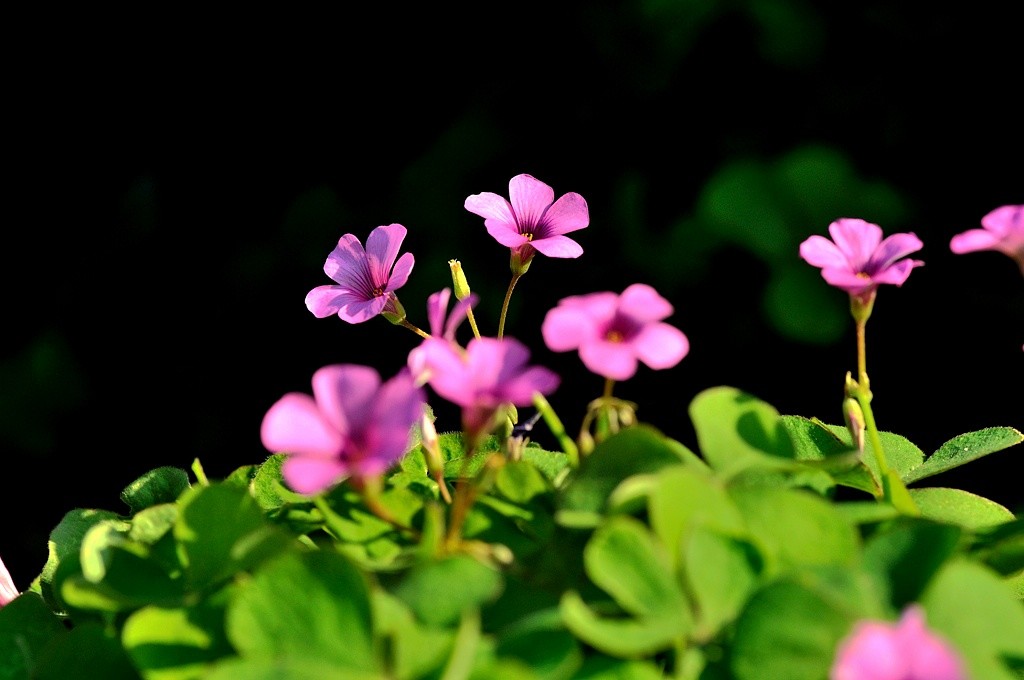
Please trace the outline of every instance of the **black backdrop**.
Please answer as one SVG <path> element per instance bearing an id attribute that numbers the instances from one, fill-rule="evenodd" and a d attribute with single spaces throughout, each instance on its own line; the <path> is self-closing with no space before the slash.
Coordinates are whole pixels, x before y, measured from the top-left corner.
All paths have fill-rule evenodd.
<path id="1" fill-rule="evenodd" d="M 799 340 L 777 330 L 761 306 L 771 264 L 735 239 L 702 251 L 679 252 L 680 276 L 666 280 L 636 255 L 636 215 L 647 228 L 648 248 L 669 248 L 682 216 L 694 215 L 709 178 L 734 158 L 773 160 L 811 144 L 833 150 L 863 181 L 884 183 L 900 201 L 885 231 L 915 231 L 925 242 L 922 267 L 902 289 L 883 289 L 867 334 L 878 425 L 906 436 L 928 453 L 958 433 L 993 425 L 1024 427 L 1024 279 L 1012 261 L 997 252 L 952 256 L 947 241 L 997 205 L 1024 202 L 1020 26 L 998 2 L 927 14 L 881 1 L 836 7 L 781 0 L 775 3 L 529 3 L 484 10 L 363 8 L 359 15 L 189 15 L 151 10 L 135 16 L 34 17 L 20 24 L 5 97 L 7 182 L 2 277 L 5 318 L 0 366 L 0 445 L 5 465 L 0 553 L 23 589 L 46 561 L 46 535 L 68 509 L 84 506 L 123 510 L 116 494 L 135 477 L 160 464 L 188 468 L 197 456 L 212 477 L 263 458 L 258 425 L 268 405 L 289 390 L 308 390 L 311 372 L 329 362 L 368 363 L 391 375 L 418 339 L 380 319 L 357 326 L 312 317 L 302 303 L 307 290 L 327 281 L 322 262 L 340 235 L 398 221 L 410 229 L 404 248 L 418 258 L 409 285 L 399 293 L 413 321 L 425 327 L 425 296 L 449 283 L 446 260 L 458 257 L 483 300 L 476 314 L 492 334 L 508 275 L 508 255 L 461 204 L 471 192 L 507 192 L 508 178 L 523 171 L 589 200 L 592 226 L 575 235 L 586 251 L 579 260 L 537 260 L 515 291 L 508 332 L 534 347 L 534 358 L 565 377 L 551 400 L 571 431 L 603 385 L 572 356 L 548 353 L 538 332 L 543 313 L 566 295 L 662 281 L 692 353 L 673 371 L 642 370 L 615 393 L 640 403 L 640 418 L 695 447 L 685 407 L 698 391 L 717 384 L 737 385 L 787 412 L 839 422 L 842 377 L 856 366 L 851 326 L 828 341 Z M 935 480 L 989 496 L 1015 510 L 1024 508 L 1019 446 Z M 871 218 L 874 203 L 836 202 L 833 215 Z M 828 220 L 788 225 L 795 239 L 826 232 Z M 818 293 L 841 307 L 841 294 L 815 279 Z M 440 406 L 446 430 L 458 426 L 453 413 Z"/>

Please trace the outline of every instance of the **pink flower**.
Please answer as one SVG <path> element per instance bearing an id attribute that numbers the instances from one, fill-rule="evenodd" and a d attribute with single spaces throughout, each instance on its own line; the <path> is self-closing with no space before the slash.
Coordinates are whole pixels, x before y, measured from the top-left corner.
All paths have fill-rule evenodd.
<path id="1" fill-rule="evenodd" d="M 549 257 L 562 258 L 577 258 L 583 253 L 582 247 L 564 234 L 587 227 L 589 223 L 589 210 L 586 200 L 576 192 L 565 193 L 555 202 L 553 188 L 528 174 L 519 174 L 509 181 L 509 200 L 489 191 L 469 196 L 464 203 L 466 209 L 484 218 L 487 232 L 501 244 L 509 247 L 520 261 L 528 263 L 536 251 Z"/>
<path id="2" fill-rule="evenodd" d="M 902 259 L 911 253 L 921 249 L 923 244 L 914 233 L 896 233 L 882 240 L 882 230 L 878 225 L 854 218 L 843 218 L 832 222 L 829 226 L 832 242 L 818 234 L 807 238 L 799 247 L 800 256 L 810 264 L 821 268 L 821 275 L 830 284 L 847 292 L 852 296 L 865 297 L 873 293 L 879 284 L 891 284 L 901 287 L 914 267 L 923 265 L 923 261 Z"/>
<path id="3" fill-rule="evenodd" d="M 377 371 L 370 367 L 357 365 L 331 365 L 319 369 L 312 377 L 313 396 L 301 393 L 287 393 L 268 410 L 261 425 L 261 442 L 270 451 L 288 453 L 282 472 L 287 483 L 298 493 L 313 494 L 325 490 L 350 475 L 361 478 L 379 475 L 401 459 L 408 449 L 411 428 L 422 416 L 425 400 L 423 390 L 415 385 L 411 374 L 405 369 L 383 384 Z"/>
<path id="4" fill-rule="evenodd" d="M 923 609 L 918 605 L 912 605 L 905 610 L 899 622 L 894 624 L 882 621 L 863 621 L 858 623 L 852 632 L 840 645 L 830 676 L 830 680 L 967 680 L 964 664 L 951 646 L 926 628 Z"/>
<path id="5" fill-rule="evenodd" d="M 317 318 L 324 318 L 333 314 L 350 323 L 361 323 L 382 313 L 391 314 L 405 318 L 394 292 L 406 283 L 414 264 L 414 256 L 407 252 L 395 261 L 407 232 L 406 228 L 398 223 L 375 228 L 367 238 L 365 252 L 358 238 L 352 234 L 344 234 L 325 262 L 324 272 L 339 285 L 322 285 L 311 290 L 304 299 L 307 307 Z"/>
<path id="6" fill-rule="evenodd" d="M 441 342 L 420 345 L 423 351 L 421 359 L 426 368 L 430 386 L 443 398 L 462 407 L 463 428 L 472 438 L 487 433 L 498 408 L 505 403 L 523 406 L 532 404 L 534 393 L 548 394 L 556 389 L 560 378 L 548 369 L 537 366 L 527 366 L 530 351 L 520 341 L 508 337 L 501 339 L 483 337 L 471 339 L 465 350 L 453 343 Z"/>
<path id="7" fill-rule="evenodd" d="M 20 595 L 8 570 L 0 558 L 0 607 L 2 607 L 16 598 Z"/>
<path id="8" fill-rule="evenodd" d="M 619 295 L 609 291 L 565 298 L 546 314 L 542 327 L 542 334 L 549 349 L 557 352 L 578 349 L 581 360 L 590 371 L 612 380 L 625 380 L 635 375 L 638 360 L 653 369 L 666 369 L 674 366 L 686 356 L 689 350 L 689 338 L 676 328 L 661 321 L 673 313 L 672 305 L 647 284 L 632 284 Z"/>
<path id="9" fill-rule="evenodd" d="M 446 317 L 452 290 L 446 287 L 428 297 L 427 308 L 431 337 L 423 340 L 420 346 L 412 349 L 408 357 L 408 365 L 418 383 L 422 384 L 428 377 L 429 369 L 425 362 L 433 343 L 442 343 L 456 346 L 455 333 L 458 326 L 467 315 L 468 311 L 476 302 L 478 297 L 472 293 L 462 300 L 457 301 L 451 315 Z"/>
<path id="10" fill-rule="evenodd" d="M 957 254 L 986 250 L 992 250 L 1004 253 L 1017 261 L 1024 273 L 1024 205 L 1005 205 L 991 211 L 981 219 L 982 229 L 971 229 L 958 234 L 951 239 L 950 245 L 951 251 Z"/>

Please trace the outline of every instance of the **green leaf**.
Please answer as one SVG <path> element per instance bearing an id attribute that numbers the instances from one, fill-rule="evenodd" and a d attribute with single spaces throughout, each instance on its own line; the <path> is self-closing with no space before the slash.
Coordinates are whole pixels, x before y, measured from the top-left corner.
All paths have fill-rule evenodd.
<path id="1" fill-rule="evenodd" d="M 556 520 L 567 526 L 586 527 L 596 526 L 605 510 L 609 496 L 621 482 L 632 475 L 656 472 L 668 466 L 683 464 L 684 455 L 679 448 L 655 429 L 641 424 L 621 431 L 596 446 L 593 451 L 582 460 L 580 466 L 568 480 L 556 498 Z"/>
<path id="2" fill-rule="evenodd" d="M 857 619 L 855 613 L 838 606 L 827 594 L 792 580 L 785 579 L 768 585 L 754 595 L 736 623 L 730 663 L 735 680 L 820 680 L 827 677 L 837 645 Z"/>
<path id="3" fill-rule="evenodd" d="M 384 641 L 390 653 L 387 665 L 391 668 L 396 678 L 422 678 L 435 676 L 452 652 L 455 634 L 451 629 L 425 625 L 415 619 L 411 609 L 391 593 L 381 588 L 374 588 L 371 593 L 372 613 L 375 637 Z"/>
<path id="4" fill-rule="evenodd" d="M 187 570 L 186 577 L 191 588 L 200 589 L 217 583 L 239 572 L 254 568 L 260 561 L 296 545 L 293 539 L 277 527 L 267 523 L 260 508 L 247 492 L 233 485 L 220 483 L 189 489 L 179 501 L 179 518 L 174 527 L 174 535 L 178 542 L 182 561 Z"/>
<path id="5" fill-rule="evenodd" d="M 66 634 L 53 639 L 41 659 L 32 676 L 33 680 L 64 680 L 81 677 L 84 669 L 88 669 L 88 677 L 99 678 L 106 680 L 140 680 L 140 676 L 129 660 L 117 637 L 112 635 L 99 623 L 86 622 L 77 625 Z"/>
<path id="6" fill-rule="evenodd" d="M 992 427 L 959 435 L 946 442 L 922 464 L 904 476 L 904 480 L 909 483 L 944 472 L 990 454 L 1013 446 L 1024 440 L 1024 433 L 1009 427 Z"/>
<path id="7" fill-rule="evenodd" d="M 902 518 L 888 524 L 872 535 L 866 544 L 863 553 L 864 568 L 875 577 L 878 585 L 887 596 L 892 607 L 897 610 L 918 599 L 934 575 L 957 550 L 963 532 L 957 527 L 918 518 Z"/>
<path id="8" fill-rule="evenodd" d="M 469 556 L 455 555 L 440 560 L 423 562 L 414 566 L 394 589 L 394 594 L 409 606 L 418 619 L 426 624 L 442 626 L 454 625 L 466 610 L 479 608 L 499 595 L 503 586 L 503 578 L 498 571 Z"/>
<path id="9" fill-rule="evenodd" d="M 742 513 L 751 536 L 766 558 L 768 572 L 773 573 L 775 569 L 804 565 L 851 564 L 856 559 L 860 542 L 858 532 L 830 502 L 813 493 L 801 490 L 766 487 L 740 487 L 730 489 L 730 494 Z"/>
<path id="10" fill-rule="evenodd" d="M 673 564 L 677 563 L 680 553 L 679 548 L 682 538 L 699 527 L 706 527 L 731 535 L 742 535 L 747 532 L 742 515 L 719 479 L 688 466 L 671 466 L 657 473 L 655 486 L 648 500 L 648 515 L 651 526 L 664 546 L 668 549 Z"/>
<path id="11" fill-rule="evenodd" d="M 62 611 L 65 605 L 61 601 L 59 595 L 60 584 L 58 582 L 64 574 L 76 574 L 81 543 L 88 530 L 98 523 L 109 520 L 123 521 L 125 527 L 129 526 L 118 514 L 109 511 L 92 509 L 75 509 L 66 513 L 56 527 L 51 531 L 48 544 L 48 557 L 38 578 L 41 593 L 48 606 L 55 611 Z"/>
<path id="12" fill-rule="evenodd" d="M 250 486 L 253 497 L 259 506 L 265 510 L 273 510 L 291 503 L 301 504 L 310 502 L 310 498 L 291 490 L 284 482 L 282 474 L 282 465 L 288 457 L 284 454 L 273 454 L 266 459 L 255 471 L 252 477 Z"/>
<path id="13" fill-rule="evenodd" d="M 595 584 L 613 597 L 624 610 L 638 617 L 667 618 L 675 621 L 682 633 L 690 625 L 688 604 L 671 571 L 670 562 L 665 550 L 643 523 L 629 516 L 614 516 L 596 530 L 584 550 L 584 563 L 588 575 Z"/>
<path id="14" fill-rule="evenodd" d="M 496 646 L 496 653 L 502 657 L 512 657 L 524 663 L 545 680 L 568 680 L 582 664 L 584 657 L 583 650 L 578 640 L 564 627 L 556 606 L 520 620 L 514 625 L 502 630 Z"/>
<path id="15" fill-rule="evenodd" d="M 566 627 L 582 641 L 602 652 L 620 657 L 631 658 L 652 654 L 670 647 L 683 633 L 678 622 L 667 618 L 646 619 L 609 617 L 601 616 L 588 606 L 576 591 L 570 590 L 563 593 L 559 605 L 559 610 Z"/>
<path id="16" fill-rule="evenodd" d="M 652 662 L 646 661 L 618 659 L 601 655 L 594 655 L 588 657 L 580 669 L 572 676 L 573 680 L 664 680 L 665 676 L 661 669 Z"/>
<path id="17" fill-rule="evenodd" d="M 972 556 L 1004 576 L 1014 574 L 1024 569 L 1024 517 L 1019 517 L 1015 520 L 975 530 L 969 551 Z"/>
<path id="18" fill-rule="evenodd" d="M 227 606 L 227 636 L 241 656 L 253 659 L 302 659 L 336 667 L 340 670 L 380 673 L 379 662 L 373 642 L 369 590 L 363 574 L 345 557 L 329 551 L 316 551 L 305 553 L 285 553 L 263 564 Z"/>
<path id="19" fill-rule="evenodd" d="M 959 558 L 948 563 L 935 578 L 921 599 L 926 612 L 928 626 L 951 642 L 967 663 L 970 677 L 988 680 L 1012 680 L 1021 676 L 1009 670 L 1003 662 L 1003 657 L 1024 658 L 1024 608 L 1008 584 L 996 574 L 979 564 Z"/>
<path id="20" fill-rule="evenodd" d="M 889 466 L 905 483 L 911 471 L 919 467 L 924 459 L 924 455 L 920 448 L 901 435 L 890 432 L 880 431 L 878 435 Z M 877 467 L 876 458 L 873 445 L 869 436 L 865 443 L 865 447 L 862 457 L 863 462 L 871 471 L 874 479 L 881 479 L 881 474 Z M 847 446 L 854 449 L 849 432 L 844 425 L 824 425 L 829 429 Z"/>
<path id="21" fill-rule="evenodd" d="M 0 680 L 19 680 L 30 677 L 33 670 L 40 661 L 40 655 L 52 640 L 67 633 L 65 627 L 44 602 L 39 594 L 27 591 L 0 608 Z"/>
<path id="22" fill-rule="evenodd" d="M 165 608 L 150 606 L 136 611 L 125 621 L 122 631 L 122 642 L 135 667 L 144 673 L 147 680 L 187 680 L 198 677 L 220 659 L 234 655 L 234 650 L 228 642 L 224 629 L 224 596 L 218 596 L 187 608 Z"/>
<path id="23" fill-rule="evenodd" d="M 924 517 L 938 521 L 954 524 L 973 530 L 987 527 L 1014 520 L 1015 516 L 1010 510 L 992 500 L 960 489 L 937 487 L 909 489 L 910 494 Z"/>
<path id="24" fill-rule="evenodd" d="M 553 488 L 550 481 L 532 464 L 524 460 L 518 461 L 509 461 L 499 469 L 495 481 L 495 488 L 506 498 L 515 503 L 527 503 L 536 496 L 550 492 Z"/>
<path id="25" fill-rule="evenodd" d="M 202 676 L 202 680 L 379 680 L 383 677 L 374 672 L 326 666 L 317 658 L 291 657 L 265 658 L 227 659 L 219 663 L 208 672 Z"/>
<path id="26" fill-rule="evenodd" d="M 569 459 L 567 455 L 561 452 L 551 452 L 537 446 L 529 445 L 522 451 L 522 460 L 531 464 L 546 477 L 549 481 L 554 482 L 569 466 Z"/>
<path id="27" fill-rule="evenodd" d="M 762 567 L 762 560 L 755 548 L 749 543 L 698 525 L 694 529 L 682 547 L 684 571 L 695 603 L 694 609 L 697 613 L 698 629 L 696 636 L 700 639 L 710 639 L 725 625 L 734 620 L 757 585 Z"/>
<path id="28" fill-rule="evenodd" d="M 783 415 L 781 419 L 794 444 L 797 459 L 818 466 L 831 475 L 836 484 L 858 489 L 874 496 L 880 493 L 879 487 L 868 468 L 862 463 L 860 455 L 850 443 L 848 437 L 844 440 L 839 437 L 835 428 L 826 425 L 818 420 L 799 416 Z M 844 426 L 842 431 L 847 432 Z"/>
<path id="29" fill-rule="evenodd" d="M 125 487 L 120 496 L 121 500 L 127 504 L 133 513 L 158 504 L 167 503 L 174 503 L 177 499 L 190 485 L 187 473 L 183 470 L 175 467 L 163 466 L 146 473 Z"/>
<path id="30" fill-rule="evenodd" d="M 773 469 L 784 469 L 793 467 L 795 451 L 792 441 L 778 413 L 773 407 L 751 395 L 732 387 L 720 386 L 707 389 L 698 394 L 690 404 L 689 411 L 696 433 L 701 454 L 711 467 L 726 478 L 748 468 L 757 467 Z"/>

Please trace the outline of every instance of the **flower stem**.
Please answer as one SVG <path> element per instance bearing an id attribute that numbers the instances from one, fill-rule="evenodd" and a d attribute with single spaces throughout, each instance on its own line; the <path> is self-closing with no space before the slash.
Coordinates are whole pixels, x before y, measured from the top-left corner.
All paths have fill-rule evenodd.
<path id="1" fill-rule="evenodd" d="M 472 308 L 467 307 L 467 318 L 469 322 L 475 337 L 478 339 L 481 337 L 472 309 Z"/>
<path id="2" fill-rule="evenodd" d="M 575 443 L 567 433 L 562 423 L 544 396 L 539 392 L 533 392 L 533 404 L 541 414 L 546 424 L 559 443 L 563 451 L 567 456 L 571 467 L 575 468 L 579 467 L 579 450 Z"/>
<path id="3" fill-rule="evenodd" d="M 430 334 L 424 331 L 413 324 L 404 319 L 399 324 L 412 331 L 421 337 L 426 339 L 431 337 Z"/>
<path id="4" fill-rule="evenodd" d="M 503 338 L 503 336 L 507 313 L 511 296 L 515 286 L 522 274 L 514 272 L 505 295 L 501 311 L 497 335 L 498 340 Z"/>

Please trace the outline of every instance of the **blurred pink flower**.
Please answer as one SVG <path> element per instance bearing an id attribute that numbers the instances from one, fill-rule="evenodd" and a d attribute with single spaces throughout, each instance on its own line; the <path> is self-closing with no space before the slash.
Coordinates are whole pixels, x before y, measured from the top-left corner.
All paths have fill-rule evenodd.
<path id="1" fill-rule="evenodd" d="M 874 292 L 879 284 L 892 284 L 901 287 L 914 267 L 924 265 L 920 260 L 901 259 L 921 249 L 923 244 L 914 233 L 896 233 L 882 240 L 882 230 L 878 225 L 854 218 L 841 218 L 828 225 L 832 241 L 818 235 L 809 236 L 800 246 L 800 256 L 810 264 L 821 268 L 821 275 L 830 284 L 847 292 L 853 296 L 865 297 Z"/>
<path id="2" fill-rule="evenodd" d="M 556 389 L 560 381 L 558 376 L 548 369 L 537 366 L 527 366 L 529 349 L 516 339 L 508 337 L 501 339 L 483 337 L 471 339 L 464 350 L 453 343 L 441 342 L 422 345 L 422 365 L 426 367 L 429 384 L 438 395 L 462 408 L 463 429 L 473 438 L 487 433 L 498 408 L 505 403 L 523 406 L 532 404 L 534 393 L 548 394 Z"/>
<path id="3" fill-rule="evenodd" d="M 959 254 L 985 250 L 999 251 L 1015 259 L 1024 273 L 1024 205 L 1005 205 L 992 210 L 981 219 L 982 229 L 971 229 L 958 234 L 951 239 L 950 248 L 954 253 Z"/>
<path id="4" fill-rule="evenodd" d="M 339 285 L 321 285 L 311 290 L 304 299 L 307 307 L 317 318 L 324 318 L 333 314 L 350 323 L 361 323 L 384 312 L 395 314 L 405 318 L 394 292 L 406 283 L 414 264 L 414 256 L 407 252 L 398 259 L 398 252 L 407 233 L 406 228 L 398 223 L 375 228 L 368 236 L 365 250 L 357 237 L 352 234 L 344 234 L 325 262 L 324 272 Z"/>
<path id="5" fill-rule="evenodd" d="M 423 390 L 416 386 L 409 371 L 403 368 L 398 374 L 383 384 L 375 368 L 360 365 L 340 364 L 320 368 L 312 377 L 313 396 L 296 392 L 283 395 L 265 414 L 261 427 L 261 441 L 268 450 L 288 454 L 281 473 L 289 486 L 299 493 L 312 494 L 325 490 L 350 475 L 360 478 L 378 476 L 398 461 L 408 450 L 412 426 L 419 421 L 424 409 L 425 397 Z"/>
<path id="6" fill-rule="evenodd" d="M 647 284 L 632 284 L 620 294 L 602 292 L 565 298 L 547 313 L 542 325 L 542 333 L 548 348 L 557 352 L 578 349 L 580 358 L 590 371 L 609 379 L 624 380 L 634 376 L 639 360 L 654 370 L 671 368 L 681 361 L 689 351 L 689 338 L 676 328 L 662 321 L 673 313 L 672 305 Z"/>
<path id="7" fill-rule="evenodd" d="M 19 596 L 20 594 L 13 582 L 11 575 L 1 559 L 0 560 L 0 607 L 2 607 Z"/>
<path id="8" fill-rule="evenodd" d="M 423 340 L 420 345 L 409 352 L 408 365 L 417 383 L 422 384 L 428 377 L 429 370 L 426 364 L 426 358 L 430 352 L 430 346 L 435 343 L 456 344 L 455 334 L 458 326 L 467 316 L 468 311 L 477 301 L 478 297 L 474 294 L 456 302 L 451 314 L 447 315 L 448 306 L 451 296 L 451 290 L 447 287 L 427 297 L 427 312 L 431 337 Z"/>
<path id="9" fill-rule="evenodd" d="M 484 218 L 487 232 L 501 244 L 507 246 L 524 262 L 529 262 L 535 250 L 549 257 L 562 258 L 577 258 L 583 253 L 582 247 L 564 234 L 587 227 L 589 223 L 589 206 L 582 196 L 574 192 L 563 194 L 556 202 L 552 187 L 528 174 L 519 174 L 509 181 L 509 200 L 490 191 L 468 196 L 464 205 L 466 209 Z"/>
<path id="10" fill-rule="evenodd" d="M 830 675 L 830 680 L 966 680 L 967 676 L 963 662 L 951 646 L 926 628 L 923 609 L 918 605 L 912 605 L 905 610 L 900 620 L 895 624 L 882 621 L 861 621 L 840 645 Z"/>

